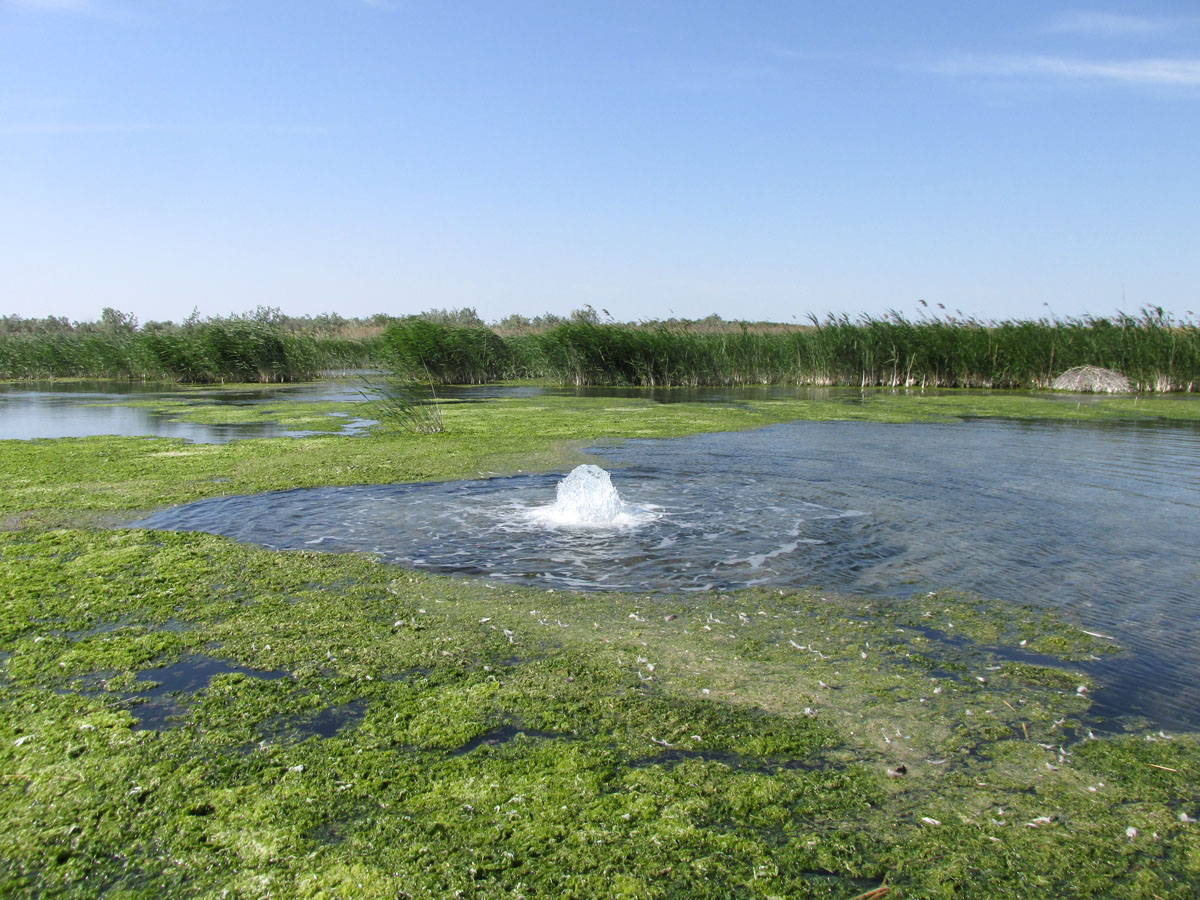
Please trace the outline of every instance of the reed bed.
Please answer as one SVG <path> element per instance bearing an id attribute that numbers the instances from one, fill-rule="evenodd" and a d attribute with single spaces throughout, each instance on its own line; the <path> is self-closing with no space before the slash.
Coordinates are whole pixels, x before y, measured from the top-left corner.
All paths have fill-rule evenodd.
<path id="1" fill-rule="evenodd" d="M 488 328 L 475 315 L 362 320 L 290 319 L 270 309 L 251 315 L 138 326 L 127 317 L 106 309 L 106 321 L 95 326 L 71 326 L 63 320 L 21 320 L 22 331 L 0 327 L 0 379 L 78 377 L 209 382 L 265 382 L 309 380 L 329 371 L 385 366 L 407 381 L 425 384 L 470 384 L 529 379 L 565 384 L 650 386 L 827 385 L 1048 389 L 1056 377 L 1076 366 L 1094 366 L 1121 372 L 1138 392 L 1195 391 L 1200 380 L 1200 326 L 1151 309 L 1136 316 L 996 322 L 932 318 L 830 316 L 799 325 L 696 322 L 602 323 L 593 317 L 553 318 L 542 327 Z"/>
<path id="2" fill-rule="evenodd" d="M 191 323 L 168 329 L 148 331 L 122 329 L 0 333 L 0 378 L 17 379 L 78 377 L 116 379 L 165 380 L 192 383 L 241 382 L 280 382 L 310 380 L 330 370 L 360 369 L 373 365 L 379 357 L 380 338 L 358 339 L 291 332 L 275 324 L 241 316 Z"/>
<path id="3" fill-rule="evenodd" d="M 1048 388 L 1055 377 L 1071 367 L 1088 365 L 1121 371 L 1138 391 L 1195 391 L 1200 377 L 1200 329 L 1192 322 L 1177 323 L 1157 309 L 1135 317 L 993 322 L 906 318 L 896 313 L 883 318 L 834 316 L 789 329 L 694 329 L 686 326 L 606 324 L 582 321 L 566 322 L 544 331 L 501 336 L 484 327 L 459 327 L 415 319 L 394 322 L 383 335 L 392 366 L 405 373 L 425 372 L 433 382 L 467 384 L 532 378 L 576 385 L 687 386 L 792 384 L 985 388 Z"/>

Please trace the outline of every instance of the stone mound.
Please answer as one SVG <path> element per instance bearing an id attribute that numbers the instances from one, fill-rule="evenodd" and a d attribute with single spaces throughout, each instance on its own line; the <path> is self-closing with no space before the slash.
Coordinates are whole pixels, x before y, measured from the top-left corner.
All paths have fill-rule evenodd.
<path id="1" fill-rule="evenodd" d="M 1057 377 L 1051 384 L 1052 389 L 1069 391 L 1086 392 L 1128 393 L 1133 391 L 1131 384 L 1123 374 L 1113 370 L 1092 366 L 1078 366 L 1067 370 Z"/>

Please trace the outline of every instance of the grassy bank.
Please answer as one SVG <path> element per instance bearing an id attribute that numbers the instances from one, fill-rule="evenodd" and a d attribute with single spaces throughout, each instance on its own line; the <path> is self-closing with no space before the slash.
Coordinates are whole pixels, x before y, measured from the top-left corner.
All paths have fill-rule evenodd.
<path id="1" fill-rule="evenodd" d="M 1045 388 L 1062 372 L 1074 366 L 1089 365 L 1119 370 L 1141 391 L 1193 391 L 1200 380 L 1200 327 L 1176 323 L 1157 313 L 1136 318 L 987 323 L 960 321 L 830 317 L 806 327 L 755 330 L 596 324 L 588 321 L 566 322 L 546 331 L 500 335 L 484 327 L 457 327 L 416 319 L 392 323 L 385 336 L 392 360 L 400 368 L 441 383 L 473 383 L 528 378 L 580 385 L 636 385 L 643 386 L 782 384 L 1011 388 Z"/>
<path id="2" fill-rule="evenodd" d="M 793 417 L 951 420 L 959 415 L 1160 416 L 1195 404 L 1111 399 L 1078 406 L 1035 397 L 884 397 L 849 405 L 832 400 L 719 407 L 627 400 L 558 398 L 446 405 L 447 432 L 424 436 L 381 430 L 365 437 L 258 440 L 211 446 L 133 437 L 3 443 L 0 462 L 0 632 L 0 895 L 57 897 L 826 897 L 847 899 L 887 885 L 890 897 L 1190 897 L 1200 868 L 1200 753 L 1196 736 L 1093 728 L 1090 697 L 1103 691 L 1073 664 L 1113 646 L 1041 611 L 944 592 L 899 603 L 802 589 L 670 596 L 572 593 L 421 574 L 355 556 L 267 552 L 212 536 L 101 529 L 151 507 L 201 497 L 293 486 L 445 478 L 574 464 L 584 442 L 625 435 L 657 436 L 758 425 Z M 190 415 L 239 417 L 243 409 L 190 408 Z M 1017 648 L 1045 654 L 1037 663 L 1011 661 Z"/>

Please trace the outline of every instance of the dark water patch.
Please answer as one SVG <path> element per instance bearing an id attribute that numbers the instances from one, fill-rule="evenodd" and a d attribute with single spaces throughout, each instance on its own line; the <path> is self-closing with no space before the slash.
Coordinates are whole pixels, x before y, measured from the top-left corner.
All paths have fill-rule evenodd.
<path id="1" fill-rule="evenodd" d="M 200 654 L 192 654 L 171 665 L 159 668 L 143 670 L 137 674 L 137 680 L 143 682 L 155 682 L 156 686 L 147 693 L 175 693 L 192 694 L 206 688 L 214 677 L 225 674 L 242 674 L 263 680 L 273 680 L 288 677 L 288 673 L 280 670 L 262 670 L 236 665 L 220 659 Z"/>
<path id="2" fill-rule="evenodd" d="M 368 699 L 362 698 L 342 704 L 328 707 L 315 712 L 274 718 L 260 726 L 260 736 L 262 740 L 297 742 L 313 737 L 332 738 L 344 731 L 360 726 L 369 706 Z"/>
<path id="3" fill-rule="evenodd" d="M 564 737 L 558 733 L 528 728 L 512 724 L 508 724 L 490 730 L 480 735 L 463 745 L 450 751 L 449 755 L 453 757 L 466 755 L 481 747 L 498 747 L 517 739 L 548 740 Z"/>
<path id="4" fill-rule="evenodd" d="M 1082 669 L 1097 680 L 1103 687 L 1093 695 L 1092 713 L 1106 729 L 1112 727 L 1114 721 L 1138 716 L 1155 727 L 1184 731 L 1200 729 L 1200 685 L 1196 659 L 1179 659 L 1172 656 L 1136 656 L 1126 659 L 1105 660 L 1081 665 Z"/>
<path id="5" fill-rule="evenodd" d="M 1123 733 L 1130 730 L 1136 731 L 1151 725 L 1189 730 L 1194 727 L 1190 712 L 1200 707 L 1200 688 L 1190 683 L 1194 670 L 1192 661 L 1178 662 L 1169 658 L 1145 658 L 1126 651 L 1113 656 L 1065 660 L 1057 656 L 1029 651 L 1017 647 L 979 643 L 959 634 L 951 634 L 935 628 L 908 625 L 943 646 L 980 651 L 1001 662 L 1016 663 L 1046 670 L 1045 676 L 999 666 L 1000 673 L 1014 677 L 1061 681 L 1062 689 L 1077 689 L 1070 674 L 1077 671 L 1100 687 L 1088 694 L 1092 705 L 1083 720 L 1085 727 L 1102 733 Z M 1164 678 L 1177 685 L 1176 692 L 1168 697 L 1148 689 L 1148 679 Z M 967 676 L 940 670 L 930 675 L 961 681 Z"/>
<path id="6" fill-rule="evenodd" d="M 139 682 L 154 685 L 135 692 L 125 692 L 120 695 L 122 702 L 126 703 L 138 721 L 133 729 L 162 731 L 179 723 L 170 721 L 185 715 L 187 698 L 208 687 L 212 679 L 219 675 L 238 673 L 261 680 L 275 680 L 288 677 L 288 672 L 259 670 L 233 664 L 216 658 L 192 653 L 171 666 L 140 671 L 135 678 Z"/>
<path id="7" fill-rule="evenodd" d="M 960 633 L 954 633 L 931 626 L 909 624 L 904 627 L 917 632 L 939 646 L 950 647 L 971 652 L 972 658 L 989 658 L 1005 662 L 1015 662 L 1067 671 L 1071 667 L 1083 669 L 1088 661 L 1067 660 L 1057 656 L 1024 649 L 1022 647 L 980 642 Z"/>
<path id="8" fill-rule="evenodd" d="M 343 731 L 360 726 L 368 707 L 367 699 L 360 699 L 348 703 L 326 708 L 302 723 L 297 723 L 294 730 L 301 735 L 312 735 L 328 739 Z"/>
<path id="9" fill-rule="evenodd" d="M 165 632 L 179 633 L 190 630 L 195 626 L 173 618 L 161 623 L 147 623 L 142 621 L 126 620 L 99 623 L 88 628 L 71 630 L 60 633 L 73 643 L 124 630 L 128 630 L 140 633 Z"/>

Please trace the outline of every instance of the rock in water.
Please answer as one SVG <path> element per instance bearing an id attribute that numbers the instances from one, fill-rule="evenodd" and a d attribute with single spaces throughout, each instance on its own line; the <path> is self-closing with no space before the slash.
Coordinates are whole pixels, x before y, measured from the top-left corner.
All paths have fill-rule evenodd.
<path id="1" fill-rule="evenodd" d="M 1133 391 L 1131 384 L 1123 374 L 1113 370 L 1092 366 L 1078 366 L 1065 371 L 1052 382 L 1051 387 L 1055 390 L 1086 392 L 1128 393 Z"/>

